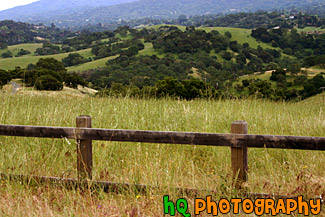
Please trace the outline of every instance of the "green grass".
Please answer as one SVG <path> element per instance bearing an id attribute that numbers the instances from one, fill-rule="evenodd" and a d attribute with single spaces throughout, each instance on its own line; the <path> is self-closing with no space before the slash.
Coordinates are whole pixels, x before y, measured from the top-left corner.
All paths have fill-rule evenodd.
<path id="1" fill-rule="evenodd" d="M 10 46 L 8 46 L 8 49 L 13 52 L 17 51 L 21 49 L 27 50 L 31 52 L 33 54 L 36 50 L 37 48 L 41 48 L 42 46 L 42 44 L 40 43 L 28 43 L 26 44 L 21 44 Z"/>
<path id="2" fill-rule="evenodd" d="M 41 48 L 42 46 L 42 44 L 38 43 L 27 43 L 25 44 L 21 44 L 9 46 L 7 47 L 9 48 L 0 50 L 0 55 L 4 52 L 8 51 L 8 50 L 12 52 L 14 56 L 17 54 L 20 49 L 22 49 L 27 50 L 31 52 L 32 53 L 27 56 L 29 56 L 33 55 L 33 54 L 36 50 L 37 48 Z M 0 58 L 1 60 L 1 56 Z"/>
<path id="3" fill-rule="evenodd" d="M 155 55 L 159 57 L 160 58 L 164 57 L 165 55 L 166 54 L 162 54 L 158 52 L 153 48 L 153 44 L 149 42 L 145 43 L 144 44 L 145 48 L 144 49 L 139 51 L 138 55 L 148 55 L 150 56 Z"/>
<path id="4" fill-rule="evenodd" d="M 107 61 L 118 57 L 118 55 L 114 55 L 116 56 L 112 56 L 96 60 L 79 65 L 70 67 L 67 67 L 67 70 L 70 71 L 76 71 L 76 72 L 80 71 L 80 72 L 101 67 L 105 67 Z"/>
<path id="5" fill-rule="evenodd" d="M 257 79 L 266 80 L 271 82 L 272 83 L 272 87 L 276 87 L 276 83 L 272 81 L 270 81 L 270 76 L 271 76 L 272 71 L 268 71 L 262 74 L 257 73 L 255 74 L 245 75 L 238 78 L 233 84 L 233 86 L 237 84 L 238 84 L 242 85 L 242 81 L 244 80 Z"/>
<path id="6" fill-rule="evenodd" d="M 320 27 L 306 27 L 302 29 L 301 28 L 297 28 L 295 29 L 299 32 L 311 32 L 318 31 L 325 32 L 325 29 L 323 29 Z"/>
<path id="7" fill-rule="evenodd" d="M 238 84 L 241 85 L 243 80 L 257 79 L 266 80 L 271 83 L 272 88 L 276 90 L 277 84 L 275 81 L 271 81 L 270 78 L 273 70 L 269 70 L 271 71 L 266 71 L 266 72 L 261 74 L 259 73 L 254 74 L 246 75 L 240 77 L 234 82 L 230 91 L 232 93 L 236 95 L 237 95 L 237 92 L 234 87 Z M 310 79 L 316 75 L 320 73 L 319 69 L 315 69 L 309 68 L 307 71 L 307 75 L 308 79 Z M 291 73 L 287 73 L 286 78 L 288 82 L 290 82 L 294 83 L 294 78 L 296 77 L 289 74 Z M 300 85 L 294 85 L 290 87 L 288 87 L 289 91 L 291 89 L 302 90 L 304 86 Z M 244 90 L 244 93 L 248 95 L 248 91 L 246 87 Z"/>
<path id="8" fill-rule="evenodd" d="M 273 47 L 267 44 L 262 42 L 258 42 L 256 39 L 251 36 L 250 37 L 251 31 L 251 29 L 238 28 L 224 27 L 199 27 L 199 29 L 202 29 L 208 32 L 213 30 L 217 30 L 220 33 L 224 35 L 225 32 L 228 31 L 232 34 L 232 36 L 231 40 L 235 40 L 240 44 L 247 43 L 253 48 L 257 48 L 259 44 L 262 48 L 267 48 L 274 49 Z"/>
<path id="9" fill-rule="evenodd" d="M 52 55 L 38 56 L 32 55 L 28 55 L 20 57 L 6 58 L 7 59 L 0 58 L 0 69 L 8 70 L 13 69 L 17 66 L 21 67 L 22 68 L 26 68 L 30 63 L 35 64 L 41 58 L 54 58 L 58 60 L 62 60 L 62 58 L 67 57 L 69 53 L 62 53 L 60 54 Z M 83 56 L 87 58 L 87 57 L 91 57 L 93 56 L 91 53 L 91 49 L 89 48 L 90 49 L 86 49 L 78 51 L 77 50 L 76 53 L 79 53 Z M 75 52 L 70 52 L 71 53 L 75 53 Z"/>
<path id="10" fill-rule="evenodd" d="M 148 184 L 161 187 L 145 195 L 132 192 L 127 192 L 119 195 L 89 192 L 70 191 L 60 187 L 34 186 L 1 180 L 0 185 L 0 213 L 4 216 L 45 216 L 49 215 L 60 216 L 131 216 L 133 211 L 141 216 L 162 216 L 163 209 L 162 196 L 170 193 L 172 198 L 180 197 L 169 188 L 175 186 L 217 190 L 216 199 L 221 196 L 228 198 L 234 196 L 231 180 L 230 149 L 226 147 L 214 147 L 179 145 L 134 143 L 93 141 L 94 164 L 93 175 L 95 180 L 100 180 Z M 273 102 L 260 100 L 224 100 L 208 101 L 204 100 L 184 101 L 177 101 L 169 99 L 155 99 L 147 100 L 123 98 L 104 98 L 76 97 L 64 94 L 52 96 L 46 92 L 30 93 L 19 93 L 15 95 L 4 93 L 0 94 L 1 105 L 0 110 L 0 124 L 7 124 L 74 127 L 77 115 L 91 115 L 93 128 L 202 132 L 217 133 L 229 133 L 231 122 L 237 120 L 247 120 L 249 134 L 270 134 L 312 136 L 324 136 L 324 125 L 325 115 L 321 98 L 317 96 L 311 101 L 296 103 Z M 309 151 L 266 149 L 249 149 L 249 179 L 247 186 L 248 192 L 265 192 L 279 194 L 313 196 L 325 194 L 325 152 Z M 74 140 L 7 137 L 0 137 L 0 172 L 7 173 L 43 175 L 76 178 L 76 145 Z M 192 212 L 193 197 L 185 197 L 189 200 Z"/>
<path id="11" fill-rule="evenodd" d="M 120 40 L 125 40 L 132 39 L 132 35 L 131 34 L 127 34 L 122 36 L 121 34 L 117 34 L 116 37 L 122 39 Z"/>

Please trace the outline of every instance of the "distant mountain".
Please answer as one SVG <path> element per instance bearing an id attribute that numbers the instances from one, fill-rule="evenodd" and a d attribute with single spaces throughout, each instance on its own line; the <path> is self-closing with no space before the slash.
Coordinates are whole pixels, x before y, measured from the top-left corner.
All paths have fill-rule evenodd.
<path id="1" fill-rule="evenodd" d="M 261 10 L 274 10 L 292 7 L 297 7 L 307 5 L 313 3 L 323 3 L 324 0 L 112 0 L 108 1 L 102 0 L 73 0 L 69 1 L 61 0 L 42 0 L 31 4 L 18 7 L 0 12 L 0 19 L 11 19 L 34 23 L 42 23 L 49 24 L 53 23 L 60 27 L 70 27 L 83 26 L 91 24 L 116 22 L 122 20 L 137 19 L 147 17 L 154 18 L 173 19 L 183 15 L 189 16 L 192 15 L 199 15 L 223 13 L 245 12 Z"/>
<path id="2" fill-rule="evenodd" d="M 0 20 L 10 19 L 18 21 L 26 21 L 35 23 L 40 22 L 49 23 L 53 19 L 57 19 L 62 16 L 67 16 L 71 15 L 75 13 L 83 13 L 84 11 L 98 7 L 102 7 L 125 3 L 137 1 L 138 0 L 41 0 L 27 5 L 15 7 L 7 10 L 0 11 Z"/>

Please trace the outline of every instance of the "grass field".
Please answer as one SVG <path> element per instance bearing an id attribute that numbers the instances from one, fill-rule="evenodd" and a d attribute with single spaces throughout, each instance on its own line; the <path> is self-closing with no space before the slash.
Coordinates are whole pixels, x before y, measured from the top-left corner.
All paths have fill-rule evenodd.
<path id="1" fill-rule="evenodd" d="M 243 79 L 255 79 L 270 80 L 270 76 L 272 75 L 272 71 L 274 70 L 269 70 L 271 71 L 266 71 L 266 72 L 261 74 L 259 73 L 247 75 L 241 76 L 242 77 L 238 78 L 238 81 L 233 84 L 237 84 L 237 82 L 241 83 Z M 324 72 L 325 74 L 325 69 L 311 68 L 302 68 L 300 69 L 307 72 L 306 76 L 310 79 L 316 75 L 322 72 Z M 290 73 L 287 73 L 287 76 L 290 76 Z"/>
<path id="2" fill-rule="evenodd" d="M 118 57 L 118 55 L 114 55 L 116 56 L 112 56 L 96 60 L 79 65 L 68 67 L 67 68 L 68 71 L 73 71 L 77 72 L 80 71 L 80 72 L 89 70 L 90 69 L 95 69 L 99 67 L 105 67 L 108 60 L 113 59 Z"/>
<path id="3" fill-rule="evenodd" d="M 22 68 L 26 68 L 30 63 L 35 64 L 41 58 L 54 58 L 58 60 L 61 60 L 69 55 L 69 53 L 61 53 L 63 54 L 50 55 L 40 56 L 36 56 L 31 54 L 20 57 L 6 58 L 7 59 L 0 58 L 0 69 L 8 70 L 13 69 L 17 66 L 19 66 Z M 90 47 L 89 49 L 86 49 L 78 51 L 77 50 L 76 53 L 80 53 L 83 56 L 87 58 L 93 56 L 91 52 L 91 51 Z M 19 47 L 19 45 L 15 45 L 18 47 Z M 75 53 L 76 52 L 71 52 L 71 53 Z"/>
<path id="4" fill-rule="evenodd" d="M 298 32 L 312 32 L 316 31 L 319 32 L 317 31 L 324 32 L 325 32 L 325 29 L 323 29 L 320 27 L 307 27 L 303 28 L 302 29 L 300 28 L 296 28 Z"/>
<path id="5" fill-rule="evenodd" d="M 238 93 L 237 92 L 234 87 L 238 84 L 241 85 L 243 80 L 257 79 L 266 80 L 271 83 L 272 88 L 276 89 L 277 85 L 278 84 L 274 81 L 271 81 L 270 79 L 273 70 L 272 70 L 261 73 L 256 73 L 248 75 L 241 76 L 234 82 L 230 91 L 231 92 L 236 95 Z M 325 72 L 325 70 L 320 69 L 316 68 L 317 69 L 311 68 L 302 68 L 302 70 L 306 71 L 308 79 L 310 79 L 318 74 L 322 72 Z M 294 81 L 295 75 L 290 75 L 290 73 L 287 73 L 286 78 L 288 82 L 290 82 L 294 83 Z M 303 89 L 303 85 L 294 85 L 287 88 L 290 90 L 291 89 L 301 90 Z M 246 90 L 243 91 L 248 95 L 248 91 Z"/>
<path id="6" fill-rule="evenodd" d="M 10 51 L 13 53 L 13 56 L 17 55 L 18 51 L 21 49 L 27 50 L 31 52 L 31 54 L 25 56 L 32 56 L 34 52 L 35 52 L 37 48 L 41 48 L 42 46 L 42 44 L 36 43 L 27 43 L 25 44 L 21 44 L 9 46 L 8 47 L 7 49 L 1 49 L 0 51 L 0 55 L 5 52 L 9 50 Z M 1 57 L 0 60 L 2 59 Z"/>
<path id="7" fill-rule="evenodd" d="M 19 49 L 22 49 L 30 51 L 32 54 L 29 55 L 32 55 L 36 50 L 37 48 L 41 48 L 42 46 L 42 44 L 40 43 L 28 43 L 26 44 L 22 44 L 9 46 L 8 49 L 9 50 L 15 54 L 17 53 Z"/>
<path id="8" fill-rule="evenodd" d="M 44 185 L 36 186 L 23 183 L 0 181 L 0 216 L 159 216 L 163 215 L 162 196 L 169 193 L 173 199 L 181 197 L 169 188 L 176 186 L 205 189 L 216 189 L 218 193 L 212 196 L 216 199 L 222 196 L 228 198 L 235 196 L 236 192 L 231 186 L 230 149 L 223 147 L 199 147 L 183 145 L 106 142 L 93 141 L 94 167 L 93 175 L 95 180 L 148 184 L 160 187 L 145 194 L 126 192 L 121 194 L 97 192 L 82 192 Z M 182 101 L 167 99 L 155 99 L 147 100 L 124 98 L 108 98 L 78 97 L 67 94 L 53 95 L 43 92 L 36 94 L 20 93 L 13 95 L 3 92 L 0 96 L 2 103 L 0 110 L 0 124 L 7 124 L 74 127 L 77 115 L 91 115 L 93 128 L 153 130 L 222 133 L 229 133 L 231 122 L 237 120 L 247 120 L 250 134 L 269 134 L 315 136 L 324 136 L 325 120 L 324 106 L 320 95 L 298 103 L 273 102 L 258 100 L 224 100 L 208 101 L 204 100 Z M 249 192 L 262 192 L 291 195 L 317 196 L 321 194 L 325 197 L 325 153 L 316 151 L 250 149 L 248 153 L 249 159 L 249 180 L 247 187 Z M 0 172 L 6 173 L 44 175 L 76 178 L 76 145 L 74 140 L 0 137 Z M 191 213 L 193 210 L 193 198 L 184 196 L 189 201 Z"/>
<path id="9" fill-rule="evenodd" d="M 203 29 L 208 32 L 214 30 L 220 31 L 218 32 L 222 34 L 223 34 L 227 31 L 229 31 L 232 35 L 232 36 L 231 40 L 235 40 L 238 41 L 239 44 L 247 43 L 251 46 L 249 47 L 257 48 L 259 44 L 262 48 L 267 48 L 274 49 L 273 47 L 267 44 L 262 42 L 258 42 L 256 39 L 249 35 L 251 34 L 251 29 L 236 28 L 226 27 L 201 27 L 198 29 Z"/>

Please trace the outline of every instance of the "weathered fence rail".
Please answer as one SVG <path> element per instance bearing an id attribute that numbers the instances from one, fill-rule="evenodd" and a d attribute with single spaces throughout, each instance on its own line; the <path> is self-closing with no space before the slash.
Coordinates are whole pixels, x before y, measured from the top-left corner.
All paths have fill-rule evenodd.
<path id="1" fill-rule="evenodd" d="M 108 129 L 84 128 L 60 127 L 54 127 L 7 125 L 0 125 L 0 136 L 7 136 L 30 137 L 55 138 L 80 139 L 93 140 L 117 141 L 132 142 L 157 143 L 180 144 L 215 146 L 247 147 L 252 148 L 268 148 L 291 149 L 314 150 L 325 150 L 325 137 L 315 137 L 293 136 L 271 135 L 233 134 L 201 133 L 179 132 L 157 131 L 128 130 Z"/>
<path id="2" fill-rule="evenodd" d="M 233 174 L 237 181 L 237 184 L 247 181 L 248 161 L 247 148 L 270 148 L 289 149 L 314 150 L 325 151 L 325 137 L 284 136 L 280 135 L 254 135 L 248 134 L 247 122 L 243 121 L 236 121 L 231 124 L 231 134 L 203 133 L 177 132 L 153 131 L 131 130 L 99 129 L 91 128 L 91 118 L 88 116 L 79 116 L 76 120 L 76 127 L 56 127 L 34 126 L 10 125 L 0 125 L 0 136 L 40 137 L 43 138 L 64 138 L 77 140 L 77 167 L 79 180 L 85 178 L 92 179 L 92 140 L 118 141 L 127 142 L 161 143 L 174 144 L 200 145 L 211 146 L 229 146 L 231 149 L 231 158 Z"/>

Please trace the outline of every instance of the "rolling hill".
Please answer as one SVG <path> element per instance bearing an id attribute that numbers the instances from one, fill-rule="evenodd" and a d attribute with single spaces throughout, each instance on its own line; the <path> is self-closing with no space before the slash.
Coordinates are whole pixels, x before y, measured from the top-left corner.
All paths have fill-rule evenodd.
<path id="1" fill-rule="evenodd" d="M 124 0 L 106 1 L 102 0 L 90 1 L 80 1 L 46 0 L 42 0 L 25 6 L 18 7 L 0 12 L 0 19 L 12 19 L 21 21 L 25 21 L 33 23 L 41 23 L 49 24 L 53 23 L 61 27 L 69 27 L 84 26 L 90 24 L 117 22 L 123 20 L 137 19 L 146 17 L 167 19 L 176 18 L 182 15 L 190 16 L 195 15 L 213 14 L 222 13 L 230 13 L 243 11 L 272 10 L 287 8 L 292 6 L 297 7 L 314 3 L 321 3 L 324 1 L 318 0 L 311 0 L 307 1 L 297 0 L 289 0 L 285 1 L 275 0 L 273 1 L 265 0 L 211 0 Z"/>
<path id="2" fill-rule="evenodd" d="M 51 19 L 55 17 L 59 17 L 64 15 L 77 13 L 81 13 L 92 8 L 107 6 L 135 1 L 137 0 L 75 0 L 71 0 L 67 1 L 63 0 L 39 0 L 41 1 L 34 2 L 30 4 L 9 9 L 0 12 L 0 20 L 9 19 L 25 21 L 32 21 L 36 24 L 38 21 L 43 22 L 42 20 L 49 18 Z"/>
<path id="3" fill-rule="evenodd" d="M 4 51 L 9 50 L 15 54 L 18 49 L 22 49 L 29 50 L 32 54 L 27 55 L 19 57 L 7 58 L 5 59 L 0 57 L 0 69 L 8 70 L 13 69 L 17 66 L 23 68 L 27 67 L 30 63 L 34 64 L 41 58 L 45 58 L 52 57 L 56 59 L 61 60 L 70 53 L 63 53 L 52 55 L 40 56 L 36 56 L 34 53 L 36 49 L 42 46 L 42 44 L 36 43 L 30 43 L 28 44 L 22 44 L 10 46 L 5 50 L 0 50 L 0 54 Z M 249 43 L 252 48 L 257 48 L 259 44 L 262 48 L 273 48 L 268 44 L 256 40 L 256 39 L 250 36 L 251 30 L 242 28 L 215 27 L 199 27 L 196 29 L 204 30 L 208 32 L 216 30 L 223 34 L 228 31 L 232 34 L 233 40 L 237 40 L 239 44 L 240 43 Z M 79 65 L 70 67 L 67 67 L 68 71 L 85 71 L 90 69 L 94 69 L 98 67 L 104 67 L 106 62 L 111 59 L 118 57 L 116 56 L 112 56 L 96 60 Z M 159 57 L 164 57 L 167 53 L 160 53 L 156 51 L 153 47 L 152 43 L 147 42 L 143 44 L 146 46 L 143 50 L 139 51 L 139 55 L 156 55 Z M 80 54 L 86 58 L 94 56 L 89 49 L 83 49 L 85 50 L 75 51 Z M 184 31 L 186 26 L 173 25 Z M 157 29 L 164 25 L 158 25 L 154 26 L 149 27 Z M 128 39 L 132 36 L 128 35 L 129 36 L 121 39 L 125 40 Z"/>

